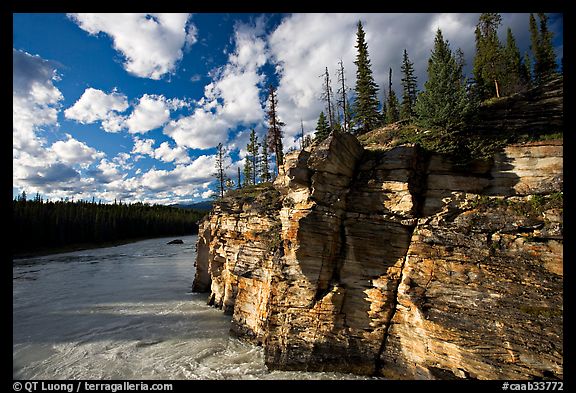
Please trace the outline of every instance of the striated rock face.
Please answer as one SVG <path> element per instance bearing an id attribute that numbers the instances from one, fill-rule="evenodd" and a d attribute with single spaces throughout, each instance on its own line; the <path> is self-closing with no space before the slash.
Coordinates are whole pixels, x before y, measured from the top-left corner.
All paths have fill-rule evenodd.
<path id="1" fill-rule="evenodd" d="M 335 133 L 320 145 L 287 154 L 284 167 L 273 186 L 230 196 L 219 202 L 200 227 L 194 291 L 210 291 L 209 302 L 233 314 L 231 331 L 264 346 L 266 364 L 270 369 L 336 371 L 400 378 L 434 379 L 461 378 L 496 379 L 563 378 L 562 321 L 563 306 L 562 287 L 562 142 L 552 141 L 510 146 L 489 161 L 476 162 L 462 169 L 437 156 L 428 156 L 416 146 L 400 146 L 387 151 L 367 151 L 351 135 Z"/>

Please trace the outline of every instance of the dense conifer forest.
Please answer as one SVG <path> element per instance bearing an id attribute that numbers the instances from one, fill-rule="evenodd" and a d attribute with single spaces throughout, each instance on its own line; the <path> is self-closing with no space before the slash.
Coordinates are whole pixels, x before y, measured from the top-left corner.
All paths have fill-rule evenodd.
<path id="1" fill-rule="evenodd" d="M 14 255 L 25 255 L 30 253 L 71 248 L 75 246 L 96 246 L 134 239 L 195 234 L 198 229 L 197 222 L 206 212 L 159 205 L 152 205 L 140 203 L 121 203 L 106 204 L 84 201 L 43 201 L 39 195 L 29 201 L 24 193 L 13 201 L 13 225 L 11 233 L 12 249 Z"/>

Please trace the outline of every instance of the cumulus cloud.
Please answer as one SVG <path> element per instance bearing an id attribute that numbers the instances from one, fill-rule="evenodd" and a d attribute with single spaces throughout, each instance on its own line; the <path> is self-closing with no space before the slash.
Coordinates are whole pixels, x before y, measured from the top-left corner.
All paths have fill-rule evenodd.
<path id="1" fill-rule="evenodd" d="M 149 155 L 153 156 L 153 151 L 154 151 L 152 147 L 154 145 L 155 141 L 152 139 L 144 139 L 134 138 L 134 146 L 131 152 L 134 154 Z"/>
<path id="2" fill-rule="evenodd" d="M 180 164 L 191 162 L 187 152 L 186 149 L 180 146 L 173 148 L 171 148 L 168 142 L 163 142 L 154 152 L 154 158 L 158 159 L 164 162 L 174 162 Z"/>
<path id="3" fill-rule="evenodd" d="M 169 105 L 164 97 L 160 95 L 152 95 L 144 94 L 139 100 L 132 113 L 126 120 L 126 125 L 130 133 L 144 133 L 162 126 L 170 119 L 170 112 L 168 108 Z M 171 104 L 172 107 L 180 105 L 177 101 L 176 104 Z"/>
<path id="4" fill-rule="evenodd" d="M 80 14 L 72 13 L 67 15 L 81 28 L 91 35 L 106 34 L 112 39 L 114 49 L 121 53 L 124 58 L 124 69 L 135 76 L 159 80 L 165 75 L 174 71 L 178 62 L 182 59 L 184 51 L 191 47 L 197 40 L 197 28 L 189 22 L 190 14 L 166 13 L 86 13 Z"/>
<path id="5" fill-rule="evenodd" d="M 258 19 L 254 25 L 239 24 L 235 26 L 235 51 L 230 54 L 226 65 L 215 70 L 212 74 L 213 82 L 205 86 L 204 97 L 197 102 L 197 106 L 191 115 L 172 121 L 165 126 L 164 133 L 174 139 L 178 146 L 200 149 L 207 149 L 227 140 L 229 130 L 241 125 L 255 125 L 261 123 L 264 119 L 264 112 L 259 94 L 265 77 L 258 71 L 267 62 L 266 43 L 263 37 L 258 34 L 263 34 L 262 19 Z"/>
<path id="6" fill-rule="evenodd" d="M 67 134 L 67 141 L 56 141 L 51 147 L 51 149 L 56 155 L 61 162 L 68 164 L 78 164 L 83 167 L 86 167 L 96 160 L 105 156 L 104 152 L 99 152 L 95 149 L 71 137 L 71 135 Z"/>
<path id="7" fill-rule="evenodd" d="M 108 94 L 100 90 L 91 87 L 86 89 L 80 98 L 69 108 L 64 111 L 65 118 L 78 121 L 83 124 L 90 124 L 98 121 L 102 121 L 102 128 L 108 132 L 118 132 L 123 128 L 124 118 L 117 113 L 122 112 L 128 109 L 129 105 L 126 96 L 115 91 Z"/>
<path id="8" fill-rule="evenodd" d="M 59 79 L 55 64 L 38 56 L 14 49 L 13 54 L 13 146 L 16 156 L 20 151 L 35 152 L 40 152 L 43 142 L 36 132 L 46 126 L 52 126 L 57 124 L 57 116 L 60 109 L 60 102 L 63 98 L 62 92 L 53 84 Z"/>

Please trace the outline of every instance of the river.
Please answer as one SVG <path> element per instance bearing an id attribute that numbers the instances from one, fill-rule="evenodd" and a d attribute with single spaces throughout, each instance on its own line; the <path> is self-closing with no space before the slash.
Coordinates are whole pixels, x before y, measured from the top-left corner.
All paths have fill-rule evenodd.
<path id="1" fill-rule="evenodd" d="M 338 373 L 327 373 L 268 371 L 264 363 L 263 349 L 229 336 L 230 318 L 218 310 L 206 305 L 207 294 L 191 293 L 194 269 L 196 235 L 181 237 L 185 244 L 167 245 L 172 238 L 157 238 L 111 247 L 16 260 L 13 266 L 13 379 L 143 379 L 361 379 L 357 376 Z"/>

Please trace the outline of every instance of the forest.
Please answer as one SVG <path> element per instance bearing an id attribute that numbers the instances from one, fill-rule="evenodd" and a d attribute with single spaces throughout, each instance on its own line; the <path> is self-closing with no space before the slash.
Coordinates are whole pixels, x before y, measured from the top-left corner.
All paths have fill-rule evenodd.
<path id="1" fill-rule="evenodd" d="M 38 193 L 34 199 L 28 199 L 24 192 L 13 200 L 13 224 L 11 232 L 12 250 L 14 257 L 46 251 L 61 251 L 78 247 L 89 247 L 112 244 L 118 242 L 146 238 L 168 236 L 189 235 L 197 233 L 199 221 L 207 212 L 160 205 L 152 205 L 138 202 L 129 204 L 115 201 L 112 205 L 93 201 L 44 201 Z"/>
<path id="2" fill-rule="evenodd" d="M 322 93 L 320 98 L 326 108 L 319 115 L 314 134 L 306 133 L 302 123 L 299 138 L 300 149 L 321 142 L 333 132 L 349 132 L 360 139 L 377 128 L 388 127 L 405 142 L 418 144 L 426 150 L 446 155 L 455 161 L 464 163 L 475 159 L 488 157 L 507 143 L 518 141 L 523 137 L 508 131 L 496 136 L 481 130 L 483 112 L 507 98 L 546 84 L 563 77 L 563 58 L 557 63 L 552 43 L 553 35 L 548 26 L 548 17 L 543 13 L 529 14 L 530 52 L 520 53 L 512 29 L 507 26 L 505 42 L 501 42 L 498 33 L 503 21 L 499 13 L 481 13 L 475 31 L 475 51 L 470 79 L 464 73 L 464 54 L 460 48 L 452 49 L 439 28 L 434 38 L 434 44 L 427 65 L 427 77 L 423 90 L 419 91 L 413 63 L 410 59 L 408 49 L 404 47 L 401 66 L 401 92 L 399 100 L 392 84 L 392 67 L 389 68 L 388 83 L 383 99 L 379 100 L 379 87 L 374 80 L 366 37 L 361 20 L 357 24 L 356 43 L 356 82 L 353 89 L 347 86 L 342 60 L 338 64 L 336 79 L 338 87 L 334 93 L 327 66 L 322 76 Z M 232 179 L 227 175 L 224 163 L 227 150 L 222 143 L 218 144 L 215 164 L 216 198 L 222 198 L 227 192 L 272 180 L 282 166 L 285 153 L 282 142 L 284 124 L 278 114 L 279 103 L 275 86 L 269 85 L 268 90 L 268 131 L 260 142 L 252 128 L 242 171 L 238 166 L 237 179 Z M 539 138 L 546 133 L 550 137 L 561 137 L 562 130 L 555 127 L 547 127 L 526 137 Z M 274 155 L 273 168 L 268 160 Z"/>

